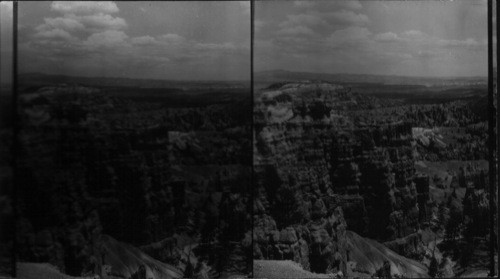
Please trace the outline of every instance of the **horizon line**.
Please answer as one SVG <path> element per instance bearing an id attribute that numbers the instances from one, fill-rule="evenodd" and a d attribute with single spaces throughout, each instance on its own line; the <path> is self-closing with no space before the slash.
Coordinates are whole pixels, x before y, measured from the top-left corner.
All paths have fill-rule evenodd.
<path id="1" fill-rule="evenodd" d="M 392 77 L 415 78 L 420 78 L 439 79 L 462 78 L 482 78 L 487 79 L 489 75 L 485 75 L 457 76 L 416 76 L 408 75 L 386 74 L 380 74 L 360 73 L 338 72 L 334 73 L 328 72 L 324 72 L 302 71 L 294 71 L 279 69 L 274 69 L 268 70 L 257 71 L 254 73 L 274 72 L 283 71 L 281 72 L 298 73 L 317 74 L 340 75 L 352 75 L 363 76 L 361 75 L 369 76 Z"/>
<path id="2" fill-rule="evenodd" d="M 77 78 L 106 79 L 121 79 L 144 80 L 149 80 L 160 81 L 169 82 L 167 81 L 174 82 L 194 82 L 192 81 L 201 82 L 251 82 L 250 78 L 248 79 L 203 79 L 169 79 L 138 77 L 131 77 L 109 76 L 94 76 L 76 75 L 58 74 L 48 73 L 50 74 L 39 72 L 24 72 L 19 74 L 19 76 L 24 75 L 35 75 L 56 76 L 60 76 L 64 77 Z"/>

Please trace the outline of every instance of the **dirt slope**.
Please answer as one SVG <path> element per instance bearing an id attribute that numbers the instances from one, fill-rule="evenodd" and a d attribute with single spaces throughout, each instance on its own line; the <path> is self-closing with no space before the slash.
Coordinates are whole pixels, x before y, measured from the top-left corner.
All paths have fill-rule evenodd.
<path id="1" fill-rule="evenodd" d="M 388 261 L 391 265 L 391 274 L 395 275 L 396 274 L 411 278 L 425 278 L 429 277 L 427 267 L 414 260 L 406 258 L 396 253 L 377 241 L 362 237 L 351 231 L 347 231 L 348 248 L 350 251 L 350 261 L 355 262 L 354 270 L 365 273 L 374 274 L 377 270 L 383 266 L 384 261 Z"/>

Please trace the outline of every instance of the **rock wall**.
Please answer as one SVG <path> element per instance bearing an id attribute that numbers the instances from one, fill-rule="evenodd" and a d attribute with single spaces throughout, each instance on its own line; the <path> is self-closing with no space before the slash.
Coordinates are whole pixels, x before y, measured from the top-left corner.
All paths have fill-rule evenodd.
<path id="1" fill-rule="evenodd" d="M 246 120 L 233 108 L 238 102 L 189 108 L 170 108 L 158 103 L 149 103 L 143 99 L 139 102 L 89 89 L 62 87 L 58 89 L 47 88 L 25 96 L 21 101 L 22 121 L 20 136 L 21 149 L 17 155 L 19 176 L 15 182 L 19 185 L 18 208 L 20 218 L 18 224 L 18 257 L 20 261 L 51 263 L 67 274 L 75 276 L 92 271 L 97 256 L 98 236 L 105 233 L 120 241 L 137 246 L 148 245 L 176 235 L 185 235 L 184 246 L 203 241 L 188 259 L 201 258 L 218 272 L 226 271 L 230 267 L 239 272 L 249 272 L 249 261 L 244 259 L 250 244 L 243 244 L 246 233 L 251 230 L 251 222 L 249 196 L 251 169 L 250 161 L 249 116 Z M 164 251 L 154 256 L 183 269 L 188 268 L 182 261 L 180 251 Z M 34 109 L 42 111 L 45 116 L 38 122 L 30 112 Z M 223 255 L 215 257 L 209 254 Z"/>
<path id="2" fill-rule="evenodd" d="M 301 254 L 292 253 L 287 255 L 312 271 L 323 271 L 329 268 L 342 270 L 341 265 L 336 264 L 337 259 L 345 265 L 348 260 L 347 252 L 343 250 L 342 233 L 344 229 L 328 231 L 332 224 L 316 225 L 334 216 L 334 212 L 341 212 L 339 222 L 355 232 L 382 241 L 389 241 L 412 234 L 419 228 L 419 222 L 422 218 L 419 208 L 428 193 L 428 187 L 416 188 L 413 151 L 412 126 L 404 122 L 396 122 L 368 124 L 360 123 L 349 112 L 371 106 L 359 96 L 338 85 L 312 82 L 286 84 L 256 95 L 254 142 L 254 162 L 257 211 L 253 218 L 275 219 L 267 230 L 279 232 L 291 230 L 300 231 L 301 226 L 305 226 L 309 232 L 314 231 L 318 242 L 305 238 L 308 245 L 309 266 Z M 269 244 L 260 241 L 254 252 L 256 257 L 269 258 L 282 257 L 281 253 L 275 254 L 267 252 Z M 272 107 L 289 108 L 294 114 L 277 122 Z M 301 237 L 297 236 L 292 250 L 302 251 L 300 241 Z M 319 204 L 323 204 L 326 212 L 318 214 Z M 272 245 L 278 248 L 285 244 L 276 240 Z M 256 222 L 257 228 L 261 225 L 260 221 Z M 327 230 L 325 235 L 320 227 Z"/>

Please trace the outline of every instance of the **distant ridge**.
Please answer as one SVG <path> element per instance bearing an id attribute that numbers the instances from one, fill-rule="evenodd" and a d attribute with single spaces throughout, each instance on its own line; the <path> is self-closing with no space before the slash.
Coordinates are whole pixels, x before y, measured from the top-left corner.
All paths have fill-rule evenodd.
<path id="1" fill-rule="evenodd" d="M 64 83 L 77 84 L 83 84 L 89 86 L 103 86 L 126 87 L 136 87 L 159 88 L 179 87 L 192 85 L 194 84 L 208 86 L 217 84 L 240 85 L 244 85 L 249 84 L 249 81 L 225 81 L 181 80 L 144 79 L 117 77 L 87 77 L 63 75 L 57 75 L 38 73 L 24 73 L 19 75 L 19 86 L 26 87 L 38 85 L 48 85 Z"/>
<path id="2" fill-rule="evenodd" d="M 282 70 L 271 70 L 267 71 L 256 72 L 253 79 L 257 82 L 272 82 L 287 81 L 310 80 L 322 80 L 337 83 L 368 83 L 391 84 L 422 85 L 430 86 L 435 85 L 455 83 L 480 84 L 487 84 L 487 77 L 478 76 L 472 77 L 414 77 L 408 76 L 386 75 L 354 74 L 347 74 L 341 73 L 337 74 L 306 72 L 298 72 Z"/>

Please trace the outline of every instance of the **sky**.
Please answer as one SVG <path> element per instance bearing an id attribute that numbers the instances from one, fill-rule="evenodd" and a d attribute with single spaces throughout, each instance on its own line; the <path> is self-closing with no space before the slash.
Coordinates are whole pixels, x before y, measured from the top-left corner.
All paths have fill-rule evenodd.
<path id="1" fill-rule="evenodd" d="M 248 1 L 235 2 L 137 2 L 66 2 L 48 1 L 30 2 L 20 1 L 19 6 L 18 34 L 19 38 L 19 72 L 37 72 L 72 75 L 194 80 L 248 80 L 250 76 L 250 9 Z M 293 71 L 421 76 L 487 76 L 487 0 L 423 1 L 368 1 L 346 0 L 324 1 L 255 1 L 254 71 L 282 69 Z M 1 1 L 0 8 L 1 83 L 10 79 L 12 44 L 12 2 Z"/>
<path id="2" fill-rule="evenodd" d="M 179 2 L 154 1 L 150 2 L 90 1 L 85 2 L 75 1 L 70 2 L 56 1 L 24 2 L 19 3 L 18 35 L 19 39 L 19 73 L 34 72 L 83 76 L 145 78 L 175 80 L 248 80 L 250 76 L 250 2 Z"/>
<path id="3" fill-rule="evenodd" d="M 459 76 L 487 76 L 487 0 L 426 1 L 369 1 L 341 0 L 335 1 L 255 1 L 255 17 L 254 66 L 256 71 L 279 70 L 330 73 L 374 74 L 389 75 L 446 77 Z"/>
<path id="4" fill-rule="evenodd" d="M 0 62 L 0 84 L 11 83 L 12 79 L 12 42 L 13 44 L 12 35 L 13 21 L 12 2 L 0 2 Z"/>

